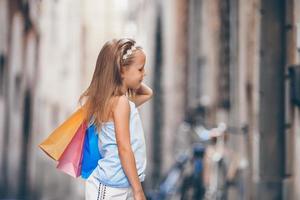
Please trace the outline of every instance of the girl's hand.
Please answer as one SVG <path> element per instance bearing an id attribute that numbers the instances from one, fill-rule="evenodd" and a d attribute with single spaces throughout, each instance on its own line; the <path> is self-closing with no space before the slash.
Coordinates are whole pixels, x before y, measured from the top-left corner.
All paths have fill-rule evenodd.
<path id="1" fill-rule="evenodd" d="M 136 106 L 137 107 L 141 105 L 152 98 L 153 92 L 151 88 L 146 85 L 147 84 L 142 83 L 140 89 L 139 87 L 136 91 L 136 95 L 134 97 L 130 97 L 130 100 L 134 102 Z"/>
<path id="2" fill-rule="evenodd" d="M 146 200 L 146 198 L 143 191 L 141 190 L 142 191 L 134 192 L 133 191 L 134 200 Z"/>
<path id="3" fill-rule="evenodd" d="M 140 87 L 137 89 L 136 90 L 137 95 L 152 95 L 153 93 L 152 89 L 143 82 L 142 82 Z"/>

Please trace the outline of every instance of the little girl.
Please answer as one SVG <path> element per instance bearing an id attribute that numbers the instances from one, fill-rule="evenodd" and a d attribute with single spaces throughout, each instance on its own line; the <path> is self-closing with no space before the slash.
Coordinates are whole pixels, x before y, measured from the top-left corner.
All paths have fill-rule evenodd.
<path id="1" fill-rule="evenodd" d="M 92 80 L 87 90 L 81 96 L 79 100 L 86 99 L 85 104 L 87 107 L 87 119 L 91 119 L 90 124 L 94 124 L 97 128 L 99 150 L 103 158 L 100 159 L 96 168 L 89 177 L 86 182 L 85 191 L 85 200 L 91 200 L 109 199 L 121 200 L 125 199 L 146 200 L 141 184 L 145 180 L 146 157 L 146 149 L 143 128 L 137 107 L 149 100 L 152 96 L 152 90 L 142 82 L 145 75 L 145 63 L 146 57 L 144 51 L 140 46 L 136 46 L 135 41 L 131 39 L 110 40 L 103 46 L 98 56 L 95 69 Z"/>

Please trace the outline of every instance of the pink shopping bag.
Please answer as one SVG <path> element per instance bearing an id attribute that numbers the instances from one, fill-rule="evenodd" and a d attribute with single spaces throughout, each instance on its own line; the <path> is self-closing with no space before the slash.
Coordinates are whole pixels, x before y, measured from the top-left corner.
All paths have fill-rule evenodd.
<path id="1" fill-rule="evenodd" d="M 81 175 L 81 171 L 82 153 L 84 141 L 87 125 L 85 121 L 83 121 L 83 122 L 78 129 L 75 134 L 71 141 L 68 145 L 67 147 L 60 158 L 59 157 L 57 168 L 62 171 L 70 175 L 75 178 L 80 176 Z"/>

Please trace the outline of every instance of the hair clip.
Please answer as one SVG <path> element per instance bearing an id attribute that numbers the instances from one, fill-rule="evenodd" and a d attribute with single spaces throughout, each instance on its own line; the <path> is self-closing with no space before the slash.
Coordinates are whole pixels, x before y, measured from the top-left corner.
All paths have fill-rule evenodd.
<path id="1" fill-rule="evenodd" d="M 130 49 L 127 50 L 125 54 L 124 54 L 122 58 L 124 59 L 122 60 L 125 60 L 132 54 L 135 49 L 136 51 L 136 48 L 134 44 Z"/>

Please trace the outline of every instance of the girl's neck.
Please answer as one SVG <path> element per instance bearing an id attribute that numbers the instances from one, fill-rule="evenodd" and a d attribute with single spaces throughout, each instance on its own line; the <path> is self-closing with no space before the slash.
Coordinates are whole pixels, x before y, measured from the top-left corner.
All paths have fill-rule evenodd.
<path id="1" fill-rule="evenodd" d="M 128 87 L 124 84 L 123 83 L 121 90 L 123 95 L 124 94 L 125 95 L 127 93 L 128 89 Z"/>

